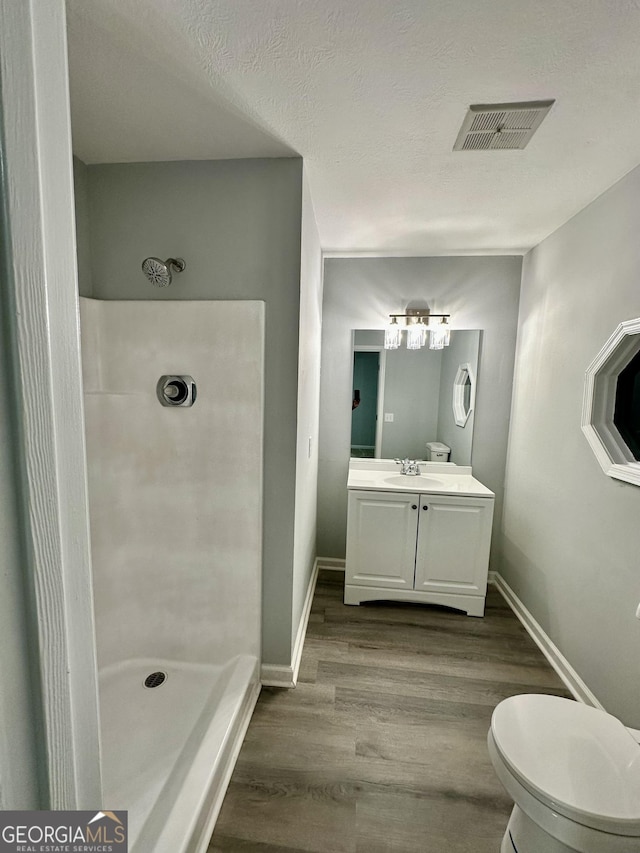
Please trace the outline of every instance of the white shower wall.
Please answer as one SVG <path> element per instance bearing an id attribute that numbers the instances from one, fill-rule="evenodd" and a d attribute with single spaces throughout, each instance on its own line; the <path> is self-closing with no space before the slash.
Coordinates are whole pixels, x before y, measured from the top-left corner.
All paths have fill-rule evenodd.
<path id="1" fill-rule="evenodd" d="M 103 301 L 81 298 L 81 320 L 98 661 L 100 669 L 128 659 L 165 659 L 220 665 L 238 655 L 260 656 L 262 529 L 262 451 L 264 348 L 264 303 L 256 301 Z M 197 401 L 192 408 L 165 408 L 156 397 L 156 383 L 163 374 L 189 374 L 197 384 Z"/>

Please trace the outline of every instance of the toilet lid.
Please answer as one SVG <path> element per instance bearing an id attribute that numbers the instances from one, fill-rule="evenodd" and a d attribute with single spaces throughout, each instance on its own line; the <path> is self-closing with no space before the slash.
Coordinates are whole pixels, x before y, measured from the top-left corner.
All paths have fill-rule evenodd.
<path id="1" fill-rule="evenodd" d="M 640 836 L 640 746 L 620 721 L 603 711 L 570 700 L 548 695 L 526 694 L 505 699 L 495 708 L 492 718 L 491 729 L 496 746 L 504 762 L 524 787 L 559 813 L 583 825 L 611 833 L 632 836 Z"/>

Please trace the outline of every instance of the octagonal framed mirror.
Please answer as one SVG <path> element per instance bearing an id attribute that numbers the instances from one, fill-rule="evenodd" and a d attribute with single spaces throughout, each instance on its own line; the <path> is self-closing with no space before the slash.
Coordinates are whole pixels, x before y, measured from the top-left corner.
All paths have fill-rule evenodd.
<path id="1" fill-rule="evenodd" d="M 475 376 L 472 367 L 469 363 L 464 363 L 459 365 L 453 384 L 453 392 L 452 405 L 455 424 L 460 427 L 465 427 L 470 415 L 473 410 L 475 403 Z"/>
<path id="2" fill-rule="evenodd" d="M 582 420 L 582 429 L 603 471 L 609 476 L 640 486 L 640 318 L 621 323 L 610 337 L 586 371 Z"/>

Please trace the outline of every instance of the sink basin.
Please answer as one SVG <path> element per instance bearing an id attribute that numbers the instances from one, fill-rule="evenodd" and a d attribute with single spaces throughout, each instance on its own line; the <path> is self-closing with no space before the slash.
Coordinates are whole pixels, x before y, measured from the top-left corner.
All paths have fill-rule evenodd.
<path id="1" fill-rule="evenodd" d="M 437 488 L 442 489 L 445 485 L 442 480 L 423 475 L 397 475 L 384 478 L 384 482 L 389 485 L 406 487 L 409 490 L 419 491 L 423 489 Z"/>
<path id="2" fill-rule="evenodd" d="M 417 475 L 402 475 L 393 460 L 383 460 L 363 459 L 350 461 L 347 485 L 348 490 L 403 492 L 408 493 L 418 493 L 422 492 L 445 496 L 494 497 L 493 492 L 472 477 L 471 467 L 439 463 L 421 462 L 421 473 Z"/>

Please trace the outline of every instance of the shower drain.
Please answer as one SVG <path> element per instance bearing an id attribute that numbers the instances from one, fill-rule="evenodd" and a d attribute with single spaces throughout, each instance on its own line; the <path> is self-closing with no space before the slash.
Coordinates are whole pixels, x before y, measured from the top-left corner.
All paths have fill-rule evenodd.
<path id="1" fill-rule="evenodd" d="M 145 688 L 154 688 L 158 687 L 163 684 L 167 677 L 166 673 L 161 671 L 157 671 L 150 674 L 145 678 L 144 683 Z"/>

